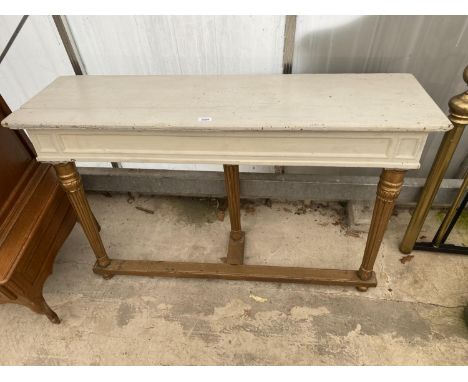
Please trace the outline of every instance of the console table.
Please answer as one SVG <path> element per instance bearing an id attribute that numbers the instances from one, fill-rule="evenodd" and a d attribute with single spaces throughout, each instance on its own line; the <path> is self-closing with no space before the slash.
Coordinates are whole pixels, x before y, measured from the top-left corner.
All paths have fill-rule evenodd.
<path id="1" fill-rule="evenodd" d="M 402 186 L 405 170 L 417 168 L 429 132 L 446 131 L 453 127 L 450 122 L 411 74 L 305 74 L 299 75 L 216 76 L 70 76 L 60 77 L 1 123 L 4 127 L 26 129 L 36 150 L 38 161 L 52 162 L 96 256 L 94 272 L 108 279 L 114 275 L 136 275 L 239 279 L 265 281 L 305 282 L 320 284 L 352 285 L 363 291 L 377 284 L 373 266 L 396 199 Z M 223 164 L 231 228 L 227 253 L 227 263 L 208 263 L 120 260 L 109 258 L 101 239 L 97 223 L 89 207 L 74 161 L 109 162 L 113 161 Z M 373 215 L 361 266 L 358 270 L 325 269 L 252 265 L 243 264 L 245 235 L 241 227 L 238 164 L 256 165 L 368 167 L 382 168 Z"/>

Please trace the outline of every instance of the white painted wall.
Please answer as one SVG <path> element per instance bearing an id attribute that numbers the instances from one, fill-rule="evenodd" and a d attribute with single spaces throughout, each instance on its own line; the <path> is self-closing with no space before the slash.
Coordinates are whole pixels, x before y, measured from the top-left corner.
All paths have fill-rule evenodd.
<path id="1" fill-rule="evenodd" d="M 78 46 L 88 74 L 247 74 L 282 73 L 282 55 L 285 17 L 281 16 L 68 16 L 68 20 Z"/>
<path id="2" fill-rule="evenodd" d="M 71 66 L 51 17 L 47 16 L 29 16 L 13 45 L 0 65 L 0 91 L 11 109 L 15 110 L 45 87 L 58 76 L 74 74 Z M 0 16 L 0 49 L 3 49 L 20 21 L 21 16 Z"/>

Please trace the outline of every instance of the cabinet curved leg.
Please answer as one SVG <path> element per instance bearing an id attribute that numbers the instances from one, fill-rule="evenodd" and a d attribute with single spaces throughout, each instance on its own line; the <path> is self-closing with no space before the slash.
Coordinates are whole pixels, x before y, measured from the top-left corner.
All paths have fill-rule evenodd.
<path id="1" fill-rule="evenodd" d="M 61 322 L 60 318 L 58 316 L 50 307 L 46 302 L 43 296 L 42 295 L 37 297 L 36 297 L 32 300 L 28 299 L 27 303 L 23 302 L 22 305 L 26 305 L 27 306 L 36 313 L 40 314 L 44 314 L 52 323 L 56 324 L 60 324 Z"/>
<path id="2" fill-rule="evenodd" d="M 42 300 L 42 308 L 43 312 L 50 321 L 55 324 L 60 324 L 61 322 L 60 318 L 58 316 L 50 307 L 43 298 Z"/>
<path id="3" fill-rule="evenodd" d="M 384 169 L 381 174 L 377 190 L 377 194 L 375 202 L 371 224 L 368 235 L 362 263 L 357 274 L 361 280 L 369 280 L 373 273 L 373 267 L 386 229 L 394 207 L 395 202 L 400 192 L 403 183 L 405 172 L 404 170 L 390 170 Z M 368 287 L 356 287 L 360 291 L 366 291 Z"/>

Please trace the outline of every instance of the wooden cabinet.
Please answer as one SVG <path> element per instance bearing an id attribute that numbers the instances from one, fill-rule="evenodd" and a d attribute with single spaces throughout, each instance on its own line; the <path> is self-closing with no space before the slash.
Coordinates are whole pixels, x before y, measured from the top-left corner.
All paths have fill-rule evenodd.
<path id="1" fill-rule="evenodd" d="M 76 222 L 76 218 L 65 194 L 58 182 L 52 165 L 36 162 L 35 152 L 24 132 L 14 131 L 0 127 L 0 303 L 17 303 L 28 307 L 37 313 L 44 314 L 54 323 L 60 323 L 58 316 L 52 311 L 43 298 L 43 286 L 52 269 L 56 254 Z M 11 112 L 0 96 L 0 121 Z"/>

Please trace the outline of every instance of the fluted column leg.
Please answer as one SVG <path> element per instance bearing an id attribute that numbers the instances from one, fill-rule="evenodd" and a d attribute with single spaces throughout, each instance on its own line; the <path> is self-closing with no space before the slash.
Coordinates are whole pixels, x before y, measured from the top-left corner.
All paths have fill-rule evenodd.
<path id="1" fill-rule="evenodd" d="M 377 194 L 374 207 L 373 214 L 363 258 L 362 263 L 358 272 L 359 277 L 363 280 L 369 280 L 373 273 L 373 267 L 385 232 L 394 207 L 394 204 L 400 192 L 405 174 L 405 170 L 390 170 L 384 169 L 381 174 L 377 190 Z M 359 290 L 363 291 L 367 290 L 367 287 L 358 287 Z"/>
<path id="2" fill-rule="evenodd" d="M 239 170 L 239 165 L 224 165 L 225 185 L 227 195 L 229 212 L 231 227 L 227 257 L 227 263 L 229 264 L 236 265 L 243 264 L 245 237 L 245 233 L 241 230 L 240 209 L 240 193 Z"/>
<path id="3" fill-rule="evenodd" d="M 101 267 L 106 267 L 110 262 L 100 236 L 97 222 L 91 210 L 85 195 L 80 176 L 76 169 L 74 162 L 68 162 L 64 163 L 59 163 L 54 165 L 57 174 L 60 182 L 65 191 L 72 206 L 79 220 L 84 232 L 87 237 L 96 257 L 98 265 Z"/>

